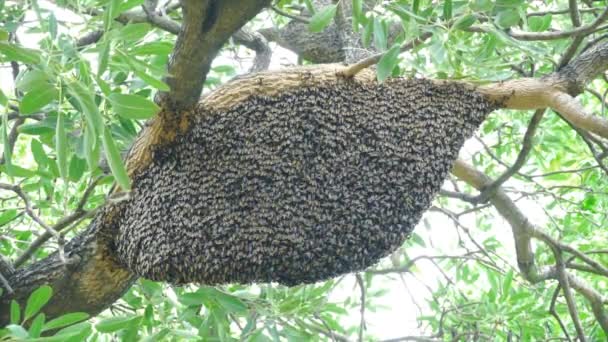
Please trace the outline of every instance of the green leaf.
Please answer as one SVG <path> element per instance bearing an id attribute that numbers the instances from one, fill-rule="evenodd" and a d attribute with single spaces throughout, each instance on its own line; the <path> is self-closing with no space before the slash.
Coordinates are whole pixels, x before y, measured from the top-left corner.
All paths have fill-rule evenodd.
<path id="1" fill-rule="evenodd" d="M 18 132 L 22 134 L 35 135 L 44 135 L 50 133 L 51 133 L 55 130 L 44 123 L 36 122 L 37 123 L 25 124 L 21 125 L 17 130 Z"/>
<path id="2" fill-rule="evenodd" d="M 334 17 L 336 13 L 337 9 L 337 4 L 333 4 L 325 7 L 316 12 L 310 20 L 309 27 L 310 32 L 320 32 L 326 28 L 330 23 Z"/>
<path id="3" fill-rule="evenodd" d="M 169 54 L 173 50 L 173 45 L 167 42 L 149 42 L 151 43 L 146 43 L 135 47 L 129 51 L 129 54 L 136 55 L 158 55 L 165 56 Z"/>
<path id="4" fill-rule="evenodd" d="M 84 153 L 87 163 L 89 171 L 94 171 L 98 166 L 100 154 L 100 144 L 98 139 L 92 135 L 96 133 L 86 127 L 84 134 Z"/>
<path id="5" fill-rule="evenodd" d="M 100 76 L 104 73 L 107 68 L 108 64 L 109 56 L 111 48 L 111 44 L 109 40 L 103 40 L 105 41 L 101 43 L 99 47 L 98 64 L 97 75 Z"/>
<path id="6" fill-rule="evenodd" d="M 153 87 L 156 89 L 163 91 L 169 91 L 170 87 L 164 82 L 154 77 L 149 75 L 140 69 L 138 68 L 133 68 L 132 70 L 137 77 L 141 78 L 144 82 Z"/>
<path id="7" fill-rule="evenodd" d="M 67 136 L 65 130 L 65 123 L 64 114 L 60 112 L 58 115 L 56 127 L 55 144 L 57 159 L 57 163 L 59 171 L 61 177 L 66 181 L 68 180 L 68 155 Z"/>
<path id="8" fill-rule="evenodd" d="M 122 160 L 120 153 L 116 146 L 113 138 L 109 129 L 110 128 L 106 128 L 103 133 L 102 138 L 103 145 L 106 158 L 110 167 L 111 171 L 120 187 L 125 191 L 129 191 L 131 189 L 131 185 L 130 180 L 125 167 Z"/>
<path id="9" fill-rule="evenodd" d="M 446 20 L 448 20 L 452 18 L 452 1 L 450 0 L 446 0 L 444 1 L 443 12 L 443 18 Z"/>
<path id="10" fill-rule="evenodd" d="M 0 136 L 2 144 L 4 149 L 3 153 L 5 165 L 10 174 L 10 170 L 12 163 L 12 153 L 8 137 L 8 113 L 9 112 L 5 111 L 2 117 L 2 131 Z"/>
<path id="11" fill-rule="evenodd" d="M 37 50 L 29 49 L 20 47 L 6 42 L 0 41 L 0 54 L 6 56 L 9 61 L 13 61 L 22 62 L 28 64 L 36 64 L 40 62 L 40 52 Z"/>
<path id="12" fill-rule="evenodd" d="M 49 159 L 42 145 L 39 140 L 35 139 L 32 139 L 30 146 L 34 159 L 40 168 L 46 168 L 49 163 Z"/>
<path id="13" fill-rule="evenodd" d="M 183 294 L 179 296 L 179 302 L 187 306 L 196 306 L 203 305 L 205 302 L 205 296 L 203 293 L 197 292 L 194 292 L 190 293 L 183 293 Z"/>
<path id="14" fill-rule="evenodd" d="M 9 37 L 9 32 L 3 29 L 0 29 L 0 41 L 8 41 Z M 0 2 L 1 4 L 3 0 L 1 0 Z"/>
<path id="15" fill-rule="evenodd" d="M 48 84 L 41 84 L 37 87 L 36 87 L 24 95 L 19 106 L 20 113 L 25 115 L 34 113 L 44 106 L 48 104 L 52 101 L 58 98 L 59 94 L 58 90 L 55 87 Z"/>
<path id="16" fill-rule="evenodd" d="M 67 326 L 71 325 L 89 318 L 89 314 L 82 312 L 76 312 L 74 313 L 70 313 L 63 315 L 48 322 L 43 326 L 42 331 L 44 331 L 61 328 Z"/>
<path id="17" fill-rule="evenodd" d="M 95 329 L 100 332 L 107 333 L 114 332 L 128 327 L 132 327 L 133 325 L 138 326 L 141 320 L 141 316 L 127 316 L 123 317 L 113 317 L 104 319 L 95 325 Z"/>
<path id="18" fill-rule="evenodd" d="M 43 313 L 39 313 L 33 320 L 30 326 L 29 331 L 29 335 L 34 338 L 39 337 L 43 327 L 45 320 L 45 314 Z"/>
<path id="19" fill-rule="evenodd" d="M 414 14 L 418 14 L 419 10 L 420 2 L 420 0 L 414 0 L 412 7 L 412 12 L 413 10 Z"/>
<path id="20" fill-rule="evenodd" d="M 3 211 L 0 215 L 0 227 L 11 221 L 16 217 L 18 213 L 16 209 L 10 209 Z"/>
<path id="21" fill-rule="evenodd" d="M 17 324 L 20 322 L 21 318 L 21 313 L 19 304 L 14 300 L 11 301 L 10 312 L 10 320 L 11 324 Z"/>
<path id="22" fill-rule="evenodd" d="M 47 285 L 43 285 L 34 291 L 29 297 L 27 301 L 24 316 L 24 322 L 39 312 L 42 307 L 49 301 L 52 295 L 52 288 Z"/>
<path id="23" fill-rule="evenodd" d="M 203 298 L 213 299 L 228 312 L 247 312 L 247 305 L 237 297 L 223 292 L 216 289 L 212 287 L 203 287 L 205 288 L 200 288 L 197 292 L 201 294 Z"/>
<path id="24" fill-rule="evenodd" d="M 398 63 L 399 59 L 400 47 L 398 44 L 394 44 L 392 48 L 384 54 L 378 64 L 377 74 L 377 78 L 379 82 L 384 81 L 387 77 L 391 75 L 392 71 Z"/>
<path id="25" fill-rule="evenodd" d="M 79 158 L 75 155 L 73 155 L 70 161 L 69 168 L 69 179 L 74 182 L 78 182 L 82 176 L 84 172 L 86 167 L 86 163 L 84 159 Z"/>
<path id="26" fill-rule="evenodd" d="M 147 23 L 132 23 L 123 27 L 118 33 L 117 38 L 121 39 L 126 41 L 126 43 L 133 44 L 138 41 L 144 38 L 151 29 L 151 25 Z"/>
<path id="27" fill-rule="evenodd" d="M 541 32 L 546 31 L 550 27 L 552 20 L 552 16 L 550 15 L 547 15 L 543 16 L 533 16 L 528 18 L 528 26 L 530 31 L 535 32 Z"/>
<path id="28" fill-rule="evenodd" d="M 377 49 L 381 51 L 383 51 L 387 49 L 387 32 L 384 24 L 382 20 L 378 18 L 374 18 L 373 23 L 374 43 Z"/>
<path id="29" fill-rule="evenodd" d="M 78 81 L 68 84 L 68 91 L 70 95 L 74 97 L 81 108 L 75 108 L 78 110 L 82 110 L 85 115 L 86 122 L 89 129 L 93 130 L 96 134 L 92 135 L 95 139 L 104 128 L 103 121 L 96 103 L 93 96 L 94 93 L 86 86 Z M 96 141 L 92 142 L 96 144 Z"/>
<path id="30" fill-rule="evenodd" d="M 148 119 L 158 112 L 159 108 L 155 103 L 139 95 L 123 94 L 113 93 L 108 98 L 113 108 L 118 115 L 128 119 Z"/>
<path id="31" fill-rule="evenodd" d="M 86 322 L 82 322 L 77 324 L 68 326 L 62 329 L 53 336 L 39 338 L 34 341 L 38 342 L 75 342 L 86 341 L 88 336 L 91 335 L 92 329 L 90 323 Z"/>
<path id="32" fill-rule="evenodd" d="M 471 26 L 475 23 L 477 19 L 474 15 L 469 14 L 459 18 L 454 24 L 454 28 L 458 29 L 459 30 L 465 30 Z"/>
<path id="33" fill-rule="evenodd" d="M 511 269 L 506 275 L 503 281 L 503 292 L 501 298 L 508 298 L 508 297 L 510 293 L 514 274 L 513 270 Z"/>
<path id="34" fill-rule="evenodd" d="M 2 90 L 0 88 L 0 106 L 5 107 L 6 107 L 8 103 L 8 99 Z"/>
<path id="35" fill-rule="evenodd" d="M 514 26 L 518 24 L 520 20 L 520 17 L 517 11 L 518 10 L 510 9 L 509 9 L 499 12 L 495 19 L 496 24 L 500 27 L 504 29 Z"/>
<path id="36" fill-rule="evenodd" d="M 54 14 L 51 12 L 48 18 L 48 25 L 50 37 L 54 40 L 57 36 L 58 27 L 57 24 L 57 20 Z"/>
<path id="37" fill-rule="evenodd" d="M 490 12 L 494 7 L 493 1 L 491 0 L 475 0 L 470 4 L 470 8 L 475 11 L 484 12 Z"/>
<path id="38" fill-rule="evenodd" d="M 19 75 L 16 84 L 16 88 L 24 92 L 29 92 L 32 90 L 41 86 L 41 84 L 46 84 L 49 80 L 48 74 L 43 71 L 37 69 L 33 69 Z"/>

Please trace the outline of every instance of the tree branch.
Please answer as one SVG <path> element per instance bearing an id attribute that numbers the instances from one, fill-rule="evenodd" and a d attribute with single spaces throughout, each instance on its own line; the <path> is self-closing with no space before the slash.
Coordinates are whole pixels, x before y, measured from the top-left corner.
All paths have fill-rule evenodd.
<path id="1" fill-rule="evenodd" d="M 182 0 L 183 21 L 168 69 L 169 75 L 165 80 L 172 90 L 168 92 L 160 92 L 158 99 L 166 108 L 176 112 L 183 110 L 197 103 L 199 99 L 206 77 L 214 58 L 228 38 L 265 7 L 269 4 L 270 0 L 252 0 L 248 1 L 228 0 Z"/>

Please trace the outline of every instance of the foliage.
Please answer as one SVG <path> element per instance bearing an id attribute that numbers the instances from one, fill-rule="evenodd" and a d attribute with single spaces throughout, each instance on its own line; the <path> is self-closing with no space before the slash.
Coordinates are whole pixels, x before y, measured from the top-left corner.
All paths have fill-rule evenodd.
<path id="1" fill-rule="evenodd" d="M 13 304 L 11 324 L 0 331 L 1 338 L 45 340 L 234 340 L 343 340 L 357 337 L 368 323 L 363 339 L 399 337 L 395 334 L 428 334 L 440 340 L 543 340 L 575 335 L 574 322 L 556 281 L 545 281 L 532 284 L 519 275 L 509 227 L 491 207 L 441 196 L 406 245 L 372 269 L 314 285 L 287 288 L 273 284 L 177 287 L 141 279 L 111 309 L 92 319 L 75 312 L 47 322 L 41 310 L 53 293 L 47 286 L 33 292 L 25 307 Z M 45 1 L 0 1 L 0 93 L 2 157 L 0 183 L 18 187 L 29 200 L 34 215 L 27 213 L 27 205 L 13 188 L 0 188 L 0 254 L 21 266 L 28 260 L 28 251 L 45 230 L 37 219 L 60 231 L 40 248 L 33 248 L 30 259 L 37 260 L 49 255 L 83 228 L 106 200 L 106 194 L 115 181 L 125 191 L 131 186 L 121 158 L 145 122 L 159 110 L 153 99 L 156 92 L 169 90 L 163 79 L 176 36 L 146 22 L 130 22 L 119 17 L 127 11 L 138 11 L 144 0 L 59 0 L 56 8 Z M 573 39 L 523 40 L 513 33 L 541 33 L 571 30 L 572 20 L 567 1 L 480 0 L 460 1 L 376 1 L 371 9 L 364 6 L 365 1 L 353 0 L 353 28 L 365 44 L 385 53 L 378 64 L 379 80 L 395 75 L 484 82 L 551 73 L 561 63 Z M 587 136 L 576 132 L 555 113 L 545 113 L 524 166 L 504 186 L 513 200 L 547 233 L 606 266 L 608 262 L 606 225 L 608 208 L 606 172 L 599 167 Z M 463 153 L 479 170 L 496 179 L 517 159 L 531 116 L 530 112 L 498 111 L 490 115 Z M 225 47 L 206 79 L 205 92 L 246 69 L 248 50 L 232 42 Z M 313 1 L 280 0 L 273 4 L 278 10 L 296 15 L 310 13 L 309 30 L 317 32 L 327 29 L 338 11 L 335 4 L 318 5 Z M 586 299 L 575 295 L 579 320 L 590 340 L 606 340 L 606 333 L 600 328 Z M 605 117 L 606 80 L 597 80 L 579 98 L 586 108 Z M 418 317 L 416 333 L 384 322 L 392 310 L 380 303 L 388 298 L 391 306 L 404 307 Z M 566 262 L 590 287 L 602 291 L 607 285 L 606 279 L 570 254 Z M 270 9 L 247 26 L 253 31 L 270 25 L 284 26 L 290 19 Z M 604 2 L 581 1 L 579 12 L 583 25 L 592 22 L 602 13 Z M 536 260 L 540 266 L 556 263 L 549 245 L 543 244 L 536 249 Z M 425 32 L 433 32 L 432 37 L 409 51 L 400 53 L 400 47 Z M 578 41 L 580 49 L 607 30 L 601 26 Z M 163 7 L 167 17 L 179 21 L 182 13 L 171 2 Z M 446 189 L 473 192 L 467 185 L 446 182 Z M 101 29 L 100 39 L 86 41 Z M 400 29 L 395 39 L 390 33 L 394 26 Z M 3 81 L 12 74 L 15 82 Z M 46 331 L 54 335 L 40 338 Z"/>

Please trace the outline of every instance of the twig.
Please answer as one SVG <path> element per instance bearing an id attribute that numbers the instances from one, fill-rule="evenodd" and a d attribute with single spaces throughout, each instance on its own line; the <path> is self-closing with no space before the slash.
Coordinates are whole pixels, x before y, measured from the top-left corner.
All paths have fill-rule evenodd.
<path id="1" fill-rule="evenodd" d="M 25 209 L 27 214 L 37 223 L 45 229 L 47 233 L 56 238 L 58 243 L 58 247 L 59 257 L 62 262 L 65 263 L 64 248 L 64 238 L 55 230 L 43 221 L 36 214 L 32 209 L 31 204 L 29 199 L 18 185 L 14 185 L 2 183 L 0 183 L 0 189 L 12 191 L 18 195 L 23 201 L 25 205 Z"/>
<path id="2" fill-rule="evenodd" d="M 568 333 L 567 329 L 562 321 L 559 316 L 555 308 L 557 298 L 561 289 L 561 284 L 560 286 L 559 282 L 554 291 L 550 305 L 549 312 L 552 316 L 554 316 L 560 326 L 568 341 L 572 341 Z"/>
<path id="3" fill-rule="evenodd" d="M 567 65 L 573 57 L 581 43 L 584 41 L 585 35 L 579 35 L 576 35 L 574 39 L 566 51 L 562 56 L 559 63 L 557 68 L 558 70 Z M 581 21 L 580 12 L 578 8 L 577 0 L 569 0 L 569 10 L 572 23 L 574 27 L 579 27 L 582 25 Z"/>
<path id="4" fill-rule="evenodd" d="M 254 72 L 267 70 L 270 64 L 272 55 L 272 51 L 269 46 L 267 39 L 261 34 L 257 32 L 253 32 L 249 31 L 244 28 L 240 28 L 232 37 L 235 43 L 240 44 L 254 51 L 256 54 L 252 65 L 248 72 Z"/>
<path id="5" fill-rule="evenodd" d="M 358 340 L 360 342 L 364 341 L 363 340 L 363 335 L 365 328 L 365 320 L 366 298 L 366 290 L 364 281 L 361 275 L 362 274 L 357 273 L 356 276 L 356 280 L 358 285 L 360 289 L 361 294 L 360 301 L 361 299 L 360 310 L 360 322 Z"/>
<path id="6" fill-rule="evenodd" d="M 18 128 L 25 122 L 25 117 L 20 117 L 16 119 L 15 120 L 13 126 L 9 134 L 8 135 L 8 146 L 10 151 L 12 152 L 13 150 L 19 134 Z M 0 156 L 0 164 L 4 164 L 6 158 L 3 154 L 1 158 Z"/>
<path id="7" fill-rule="evenodd" d="M 570 13 L 570 9 L 566 9 L 562 10 L 543 11 L 527 13 L 526 16 L 529 17 L 538 16 L 553 15 L 557 15 L 566 14 Z M 581 13 L 592 13 L 601 10 L 601 8 L 590 8 L 586 9 L 579 9 L 580 14 Z"/>
<path id="8" fill-rule="evenodd" d="M 586 341 L 586 339 L 580 320 L 576 306 L 569 283 L 568 277 L 565 268 L 565 264 L 562 257 L 561 250 L 554 248 L 553 250 L 556 260 L 556 264 L 558 276 L 559 283 L 562 288 L 564 296 L 565 297 L 569 312 L 574 325 L 577 332 L 579 341 L 584 342 Z"/>
<path id="9" fill-rule="evenodd" d="M 514 31 L 512 30 L 507 33 L 514 38 L 520 40 L 528 41 L 541 40 L 550 40 L 567 38 L 573 36 L 586 35 L 594 32 L 608 17 L 608 6 L 592 23 L 589 24 L 589 25 L 577 27 L 576 29 L 566 31 L 544 32 L 532 32 Z"/>
<path id="10" fill-rule="evenodd" d="M 373 55 L 358 62 L 350 65 L 346 67 L 342 70 L 337 73 L 341 76 L 349 78 L 354 76 L 361 71 L 377 63 L 381 60 L 385 53 L 385 52 Z M 433 35 L 431 32 L 425 32 L 417 38 L 409 42 L 401 47 L 400 50 L 402 52 L 409 50 L 422 43 Z"/>
<path id="11" fill-rule="evenodd" d="M 295 20 L 295 21 L 307 24 L 311 23 L 309 22 L 311 21 L 307 18 L 299 16 L 293 15 L 280 9 L 275 6 L 270 6 L 273 11 L 282 16 Z"/>
<path id="12" fill-rule="evenodd" d="M 533 138 L 546 109 L 540 109 L 535 111 L 535 113 L 531 119 L 523 139 L 522 146 L 514 164 L 509 168 L 500 176 L 490 184 L 482 190 L 480 194 L 472 200 L 477 201 L 480 203 L 484 203 L 488 201 L 488 199 L 496 190 L 499 187 L 510 178 L 519 171 L 524 164 L 533 145 Z"/>
<path id="13" fill-rule="evenodd" d="M 99 177 L 93 180 L 87 187 L 74 212 L 58 221 L 52 228 L 54 232 L 59 232 L 73 223 L 83 218 L 91 215 L 95 211 L 85 211 L 84 207 L 97 184 L 101 178 Z M 35 253 L 35 251 L 53 236 L 52 234 L 45 232 L 34 241 L 28 247 L 16 260 L 14 264 L 16 268 L 22 265 Z"/>

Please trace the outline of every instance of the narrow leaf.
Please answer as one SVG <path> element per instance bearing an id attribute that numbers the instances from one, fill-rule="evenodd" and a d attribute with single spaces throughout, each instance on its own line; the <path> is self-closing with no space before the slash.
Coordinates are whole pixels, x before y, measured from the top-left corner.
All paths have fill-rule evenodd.
<path id="1" fill-rule="evenodd" d="M 46 168 L 49 163 L 49 159 L 42 145 L 39 140 L 35 139 L 32 139 L 30 146 L 34 159 L 40 168 Z"/>
<path id="2" fill-rule="evenodd" d="M 45 314 L 43 313 L 39 313 L 33 320 L 31 324 L 29 329 L 29 333 L 30 337 L 34 337 L 35 338 L 39 337 L 43 327 L 45 320 Z"/>
<path id="3" fill-rule="evenodd" d="M 74 313 L 70 313 L 63 315 L 48 322 L 43 326 L 42 331 L 44 331 L 61 328 L 78 322 L 83 320 L 88 319 L 89 315 L 83 312 L 76 312 Z"/>
<path id="4" fill-rule="evenodd" d="M 89 88 L 80 82 L 76 81 L 69 84 L 68 89 L 69 94 L 74 97 L 81 107 L 80 109 L 84 112 L 86 122 L 88 128 L 97 133 L 91 136 L 96 138 L 103 129 L 103 122 L 97 105 L 94 100 L 93 93 Z"/>
<path id="5" fill-rule="evenodd" d="M 104 149 L 105 155 L 111 170 L 117 182 L 122 189 L 128 192 L 131 188 L 130 180 L 127 173 L 126 169 L 124 165 L 119 151 L 115 144 L 114 140 L 108 127 L 103 132 L 102 138 Z"/>
<path id="6" fill-rule="evenodd" d="M 377 78 L 379 82 L 384 81 L 387 77 L 391 75 L 392 71 L 398 63 L 399 59 L 398 59 L 400 51 L 400 46 L 396 43 L 391 49 L 384 54 L 378 64 L 377 74 Z"/>
<path id="7" fill-rule="evenodd" d="M 117 331 L 135 325 L 139 325 L 139 321 L 141 320 L 141 316 L 127 316 L 125 317 L 115 317 L 107 318 L 101 321 L 95 325 L 96 331 L 107 333 Z"/>
<path id="8" fill-rule="evenodd" d="M 87 127 L 84 133 L 84 146 L 85 150 L 84 152 L 88 167 L 89 171 L 93 171 L 97 168 L 99 160 L 100 152 L 100 144 L 98 139 L 92 135 L 97 134 Z"/>
<path id="9" fill-rule="evenodd" d="M 319 32 L 329 25 L 331 21 L 334 17 L 336 13 L 337 9 L 337 4 L 333 4 L 323 8 L 316 12 L 310 20 L 309 26 L 310 32 Z"/>
<path id="10" fill-rule="evenodd" d="M 52 295 L 52 289 L 49 285 L 44 285 L 34 291 L 30 296 L 27 301 L 24 316 L 24 321 L 25 321 L 32 317 L 39 312 L 42 307 L 48 302 Z"/>
<path id="11" fill-rule="evenodd" d="M 443 18 L 446 20 L 448 20 L 452 18 L 452 1 L 450 0 L 445 0 L 443 8 Z"/>
<path id="12" fill-rule="evenodd" d="M 10 314 L 10 320 L 11 324 L 17 324 L 20 322 L 21 316 L 20 307 L 18 303 L 14 300 L 11 301 Z"/>
<path id="13" fill-rule="evenodd" d="M 22 62 L 28 64 L 35 64 L 39 63 L 40 59 L 40 52 L 36 50 L 24 48 L 5 42 L 0 41 L 0 54 L 6 56 L 8 60 L 13 61 Z"/>
<path id="14" fill-rule="evenodd" d="M 64 114 L 60 112 L 58 115 L 56 128 L 55 143 L 56 153 L 57 157 L 57 161 L 59 172 L 62 178 L 66 181 L 68 180 L 68 157 L 67 136 L 65 130 L 65 123 Z"/>
<path id="15" fill-rule="evenodd" d="M 12 153 L 8 137 L 8 113 L 9 112 L 5 111 L 2 117 L 2 130 L 0 139 L 4 148 L 3 155 L 5 164 L 7 169 L 10 169 L 12 158 Z"/>
<path id="16" fill-rule="evenodd" d="M 152 117 L 160 108 L 153 102 L 139 95 L 123 94 L 113 93 L 108 98 L 113 108 L 117 114 L 125 118 L 132 119 L 146 119 Z"/>
<path id="17" fill-rule="evenodd" d="M 59 94 L 56 88 L 48 84 L 41 84 L 41 85 L 33 89 L 24 95 L 19 106 L 20 113 L 25 115 L 34 113 L 44 106 L 48 104 L 53 100 L 58 98 Z"/>

